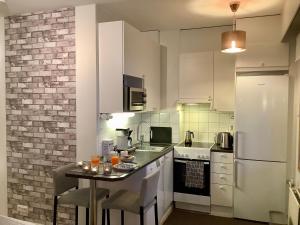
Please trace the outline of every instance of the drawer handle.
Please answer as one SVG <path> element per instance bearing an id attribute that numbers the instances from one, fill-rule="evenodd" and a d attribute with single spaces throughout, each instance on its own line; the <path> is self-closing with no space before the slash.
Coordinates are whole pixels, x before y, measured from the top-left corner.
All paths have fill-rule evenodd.
<path id="1" fill-rule="evenodd" d="M 228 168 L 224 165 L 219 166 L 224 169 L 226 169 Z"/>
<path id="2" fill-rule="evenodd" d="M 226 180 L 226 177 L 224 176 L 220 176 L 220 179 Z"/>
<path id="3" fill-rule="evenodd" d="M 224 186 L 219 186 L 220 190 L 225 190 Z"/>
<path id="4" fill-rule="evenodd" d="M 226 158 L 226 155 L 224 154 L 220 154 L 221 157 Z"/>

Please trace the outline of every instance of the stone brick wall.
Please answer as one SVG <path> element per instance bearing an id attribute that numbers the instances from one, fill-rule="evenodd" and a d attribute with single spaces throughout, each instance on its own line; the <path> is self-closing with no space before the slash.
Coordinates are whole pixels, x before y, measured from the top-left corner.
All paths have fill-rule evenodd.
<path id="1" fill-rule="evenodd" d="M 75 131 L 76 127 L 75 120 L 76 112 L 75 85 L 75 9 L 65 8 L 60 10 L 32 13 L 9 17 L 5 19 L 6 46 L 6 78 L 7 122 L 8 190 L 9 216 L 30 221 L 38 222 L 44 224 L 51 224 L 52 216 L 53 187 L 52 170 L 59 166 L 76 160 Z M 73 224 L 74 211 L 72 208 L 60 207 L 59 214 L 60 224 Z M 23 205 L 28 206 L 29 211 L 28 215 L 20 213 L 16 205 Z"/>

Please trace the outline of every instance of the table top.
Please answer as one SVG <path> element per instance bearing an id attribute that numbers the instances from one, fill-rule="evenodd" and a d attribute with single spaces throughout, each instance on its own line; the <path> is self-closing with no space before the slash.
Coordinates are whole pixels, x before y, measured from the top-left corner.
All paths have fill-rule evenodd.
<path id="1" fill-rule="evenodd" d="M 159 152 L 145 151 L 135 151 L 132 155 L 136 156 L 135 157 L 134 164 L 135 162 L 138 166 L 134 169 L 130 171 L 126 172 L 120 172 L 113 169 L 111 174 L 109 175 L 104 175 L 101 167 L 100 165 L 99 173 L 95 174 L 88 172 L 84 172 L 81 168 L 77 168 L 69 171 L 66 174 L 67 177 L 71 177 L 85 179 L 93 180 L 112 181 L 118 181 L 123 180 L 155 161 L 164 155 L 168 153 L 173 150 L 174 146 L 175 145 L 166 145 L 168 146 L 163 146 L 164 148 L 163 150 Z"/>

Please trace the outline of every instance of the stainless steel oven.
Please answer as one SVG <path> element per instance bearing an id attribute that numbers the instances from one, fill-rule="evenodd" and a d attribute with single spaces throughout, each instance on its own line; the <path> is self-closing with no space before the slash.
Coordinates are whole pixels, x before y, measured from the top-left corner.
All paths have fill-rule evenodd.
<path id="1" fill-rule="evenodd" d="M 127 75 L 123 75 L 123 108 L 124 112 L 142 111 L 145 110 L 146 104 L 146 90 L 144 87 L 144 79 Z"/>
<path id="2" fill-rule="evenodd" d="M 186 163 L 189 161 L 193 161 L 196 159 L 183 159 L 175 158 L 174 161 L 174 192 L 178 193 L 202 196 L 210 196 L 210 161 L 206 160 L 195 160 L 198 161 L 202 161 L 204 165 L 203 180 L 204 183 L 203 188 L 199 188 L 187 187 L 186 184 Z"/>

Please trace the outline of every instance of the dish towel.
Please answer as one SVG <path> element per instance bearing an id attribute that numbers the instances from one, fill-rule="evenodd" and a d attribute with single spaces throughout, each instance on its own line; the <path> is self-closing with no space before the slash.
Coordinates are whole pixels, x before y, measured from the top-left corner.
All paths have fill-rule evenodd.
<path id="1" fill-rule="evenodd" d="M 204 162 L 198 161 L 190 161 L 186 162 L 186 173 L 185 186 L 191 188 L 198 188 L 203 189 L 204 187 Z"/>

